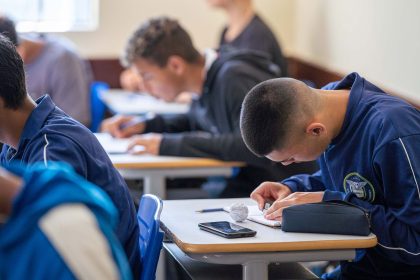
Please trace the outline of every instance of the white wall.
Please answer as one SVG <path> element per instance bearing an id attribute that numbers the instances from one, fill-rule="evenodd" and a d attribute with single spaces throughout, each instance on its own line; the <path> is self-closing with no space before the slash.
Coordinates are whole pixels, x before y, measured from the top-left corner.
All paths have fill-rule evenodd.
<path id="1" fill-rule="evenodd" d="M 93 32 L 71 33 L 67 33 L 64 35 L 77 44 L 79 50 L 84 57 L 104 58 L 115 57 L 120 55 L 127 39 L 135 28 L 136 29 L 141 22 L 153 16 L 167 15 L 178 19 L 191 35 L 197 47 L 200 49 L 217 46 L 218 36 L 225 22 L 225 16 L 220 10 L 212 9 L 207 4 L 205 0 L 100 0 L 100 20 L 98 30 Z M 292 35 L 290 23 L 292 0 L 256 0 L 256 5 L 257 9 L 272 27 L 276 29 L 276 33 L 279 37 L 283 32 L 288 37 Z"/>
<path id="2" fill-rule="evenodd" d="M 280 40 L 286 54 L 293 55 L 344 74 L 353 71 L 357 71 L 372 81 L 416 101 L 420 102 L 420 42 L 420 1 L 416 0 L 397 1 L 393 0 L 254 0 L 258 11 L 271 27 Z M 199 49 L 217 45 L 218 35 L 225 21 L 224 14 L 207 6 L 206 0 L 100 0 L 100 28 L 94 32 L 65 34 L 75 42 L 84 57 L 105 58 L 120 56 L 127 38 L 140 23 L 151 16 L 168 15 L 177 18 L 190 33 Z"/>
<path id="3" fill-rule="evenodd" d="M 393 0 L 295 0 L 294 37 L 289 52 L 299 57 L 342 73 L 357 71 L 372 81 L 403 95 L 408 98 L 420 103 L 420 18 L 418 14 L 420 10 L 420 1 L 414 0 L 397 1 Z"/>

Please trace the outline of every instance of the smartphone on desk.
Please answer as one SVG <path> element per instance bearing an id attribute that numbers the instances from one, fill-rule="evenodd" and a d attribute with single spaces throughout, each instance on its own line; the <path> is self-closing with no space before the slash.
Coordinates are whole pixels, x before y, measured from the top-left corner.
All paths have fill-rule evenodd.
<path id="1" fill-rule="evenodd" d="M 215 234 L 226 238 L 235 238 L 248 237 L 252 237 L 256 235 L 256 231 L 253 230 L 248 228 L 237 225 L 238 224 L 231 223 L 227 221 L 219 221 L 215 222 L 199 223 L 198 225 L 201 230 L 204 230 Z"/>

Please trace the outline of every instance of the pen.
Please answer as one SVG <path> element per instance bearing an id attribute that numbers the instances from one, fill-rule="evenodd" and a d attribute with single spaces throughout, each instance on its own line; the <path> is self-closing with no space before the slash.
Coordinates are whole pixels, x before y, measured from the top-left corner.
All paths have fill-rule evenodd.
<path id="1" fill-rule="evenodd" d="M 265 202 L 264 207 L 261 211 L 265 214 L 266 211 L 270 208 L 272 203 L 270 202 Z"/>
<path id="2" fill-rule="evenodd" d="M 120 125 L 120 129 L 124 129 L 131 126 L 135 125 L 142 122 L 144 122 L 148 119 L 144 116 L 136 116 L 130 120 Z"/>
<path id="3" fill-rule="evenodd" d="M 224 209 L 222 208 L 209 208 L 211 209 L 206 209 L 196 210 L 195 212 L 199 213 L 214 212 L 220 211 L 224 211 Z"/>
<path id="4" fill-rule="evenodd" d="M 152 119 L 155 117 L 155 113 L 151 112 L 149 112 L 143 115 L 138 115 L 134 117 L 130 120 L 120 125 L 120 129 L 124 129 L 130 126 L 145 122 L 148 120 Z"/>

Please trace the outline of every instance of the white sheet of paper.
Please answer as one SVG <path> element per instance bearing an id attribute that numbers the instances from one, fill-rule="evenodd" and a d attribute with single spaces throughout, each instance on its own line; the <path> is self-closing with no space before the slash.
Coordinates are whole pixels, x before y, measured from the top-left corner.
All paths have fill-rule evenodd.
<path id="1" fill-rule="evenodd" d="M 128 153 L 127 147 L 130 142 L 130 139 L 120 139 L 112 137 L 110 134 L 106 133 L 95 133 L 95 135 L 100 143 L 104 149 L 108 154 L 124 154 Z M 133 151 L 144 151 L 144 146 L 136 146 Z"/>
<path id="2" fill-rule="evenodd" d="M 262 211 L 260 211 L 257 205 L 247 205 L 248 209 L 248 215 L 247 219 L 251 221 L 255 222 L 272 227 L 278 227 L 282 226 L 280 221 L 270 220 L 266 219 Z M 230 212 L 230 208 L 231 207 L 227 206 L 223 208 L 226 212 Z"/>

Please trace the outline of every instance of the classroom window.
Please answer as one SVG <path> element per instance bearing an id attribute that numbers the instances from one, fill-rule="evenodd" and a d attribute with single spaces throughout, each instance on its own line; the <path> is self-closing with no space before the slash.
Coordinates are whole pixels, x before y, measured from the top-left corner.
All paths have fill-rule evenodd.
<path id="1" fill-rule="evenodd" d="M 9 16 L 16 22 L 16 28 L 18 32 L 56 32 L 79 31 L 91 31 L 97 28 L 98 22 L 98 18 L 99 0 L 12 0 L 0 0 L 0 12 Z"/>

